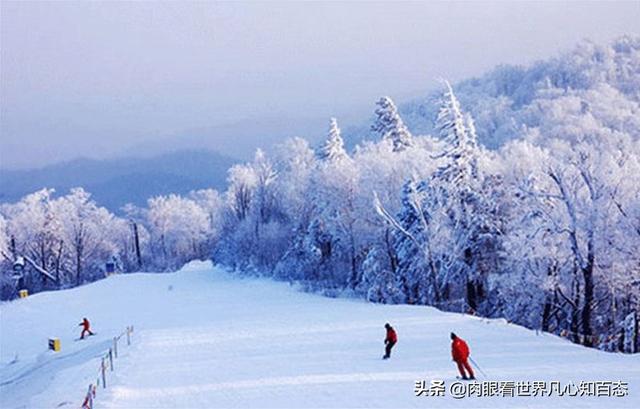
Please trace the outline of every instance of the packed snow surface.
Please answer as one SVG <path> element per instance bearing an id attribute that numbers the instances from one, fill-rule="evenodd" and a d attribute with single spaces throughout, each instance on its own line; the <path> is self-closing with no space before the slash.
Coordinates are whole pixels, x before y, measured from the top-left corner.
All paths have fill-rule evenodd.
<path id="1" fill-rule="evenodd" d="M 501 321 L 441 312 L 430 307 L 379 305 L 351 299 L 334 299 L 300 292 L 286 284 L 261 279 L 237 278 L 207 263 L 191 263 L 179 272 L 170 274 L 135 274 L 112 276 L 97 283 L 63 291 L 42 293 L 0 305 L 0 408 L 78 408 L 89 384 L 97 380 L 100 358 L 111 344 L 113 336 L 120 334 L 130 323 L 136 327 L 130 348 L 121 342 L 114 372 L 107 374 L 108 389 L 97 389 L 96 408 L 332 407 L 568 407 L 640 407 L 640 357 L 591 350 L 550 335 L 544 335 Z M 451 359 L 449 334 L 452 330 L 468 342 L 475 360 L 487 374 L 478 381 L 574 381 L 628 381 L 628 397 L 470 397 L 454 400 L 447 389 L 458 373 Z M 415 397 L 415 380 L 440 380 L 447 384 L 446 397 Z M 391 322 L 400 338 L 389 360 L 383 361 L 384 322 Z M 98 335 L 76 342 L 80 331 L 78 325 L 83 317 L 88 317 Z M 47 338 L 60 337 L 62 346 L 61 352 L 47 351 Z"/>

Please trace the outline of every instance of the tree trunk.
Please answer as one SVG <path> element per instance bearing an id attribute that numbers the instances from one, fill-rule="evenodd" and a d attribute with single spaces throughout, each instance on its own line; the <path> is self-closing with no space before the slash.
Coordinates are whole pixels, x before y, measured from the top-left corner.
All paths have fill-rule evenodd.
<path id="1" fill-rule="evenodd" d="M 137 223 L 133 222 L 134 239 L 134 243 L 137 261 L 138 266 L 138 270 L 142 270 L 142 261 L 140 248 L 139 237 L 138 228 Z"/>
<path id="2" fill-rule="evenodd" d="M 549 332 L 551 316 L 552 306 L 551 298 L 551 294 L 548 294 L 545 298 L 545 302 L 543 312 L 541 330 L 545 332 Z M 554 275 L 554 267 L 549 266 L 547 276 L 550 277 Z M 557 297 L 556 290 L 554 290 L 554 297 Z"/>
<path id="3" fill-rule="evenodd" d="M 12 254 L 13 260 L 15 261 L 17 257 L 16 246 L 15 236 L 12 235 L 10 241 L 10 250 Z"/>
<path id="4" fill-rule="evenodd" d="M 474 314 L 477 309 L 477 298 L 476 289 L 474 284 L 472 280 L 468 280 L 466 286 L 467 298 L 467 302 L 469 307 L 472 311 Z"/>
<path id="5" fill-rule="evenodd" d="M 576 278 L 576 283 L 575 290 L 574 294 L 575 294 L 571 312 L 570 329 L 572 337 L 574 343 L 581 343 L 580 337 L 579 330 L 580 329 L 579 322 L 579 309 L 578 307 L 580 303 L 580 294 L 579 283 Z"/>
<path id="6" fill-rule="evenodd" d="M 541 330 L 544 332 L 549 332 L 550 323 L 551 307 L 551 303 L 547 300 L 544 305 L 543 311 L 542 318 Z"/>
<path id="7" fill-rule="evenodd" d="M 64 249 L 64 243 L 62 239 L 61 241 L 60 239 L 58 252 L 55 263 L 55 275 L 58 289 L 62 288 L 62 281 L 60 275 L 60 271 L 62 256 Z"/>
<path id="8" fill-rule="evenodd" d="M 80 249 L 76 249 L 76 284 L 78 287 L 81 283 L 81 275 L 82 271 L 81 258 L 81 251 Z"/>
<path id="9" fill-rule="evenodd" d="M 359 279 L 358 275 L 356 257 L 355 240 L 353 232 L 353 226 L 351 223 L 349 235 L 350 241 L 351 277 L 351 287 L 354 288 L 358 285 Z"/>
<path id="10" fill-rule="evenodd" d="M 594 247 L 592 238 L 590 238 L 588 245 L 587 265 L 582 268 L 582 273 L 584 281 L 584 304 L 582 310 L 582 322 L 583 332 L 585 336 L 584 341 L 584 345 L 589 347 L 593 346 L 591 322 L 592 309 L 594 293 L 593 268 L 594 268 Z"/>

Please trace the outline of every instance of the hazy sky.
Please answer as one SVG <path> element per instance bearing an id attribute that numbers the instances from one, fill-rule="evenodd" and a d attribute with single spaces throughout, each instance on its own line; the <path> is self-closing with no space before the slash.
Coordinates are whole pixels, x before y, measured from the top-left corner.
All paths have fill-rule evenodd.
<path id="1" fill-rule="evenodd" d="M 378 96 L 389 95 L 399 100 L 425 93 L 441 76 L 453 80 L 481 73 L 499 63 L 524 63 L 556 54 L 586 37 L 602 43 L 624 33 L 639 33 L 640 2 L 567 2 L 351 3 L 327 3 L 43 2 L 13 2 L 1 1 L 0 165 L 4 167 L 29 167 L 80 156 L 100 157 L 132 152 L 131 146 L 179 137 L 230 124 L 244 131 L 235 136 L 209 131 L 210 145 L 232 154 L 242 155 L 262 142 L 268 144 L 275 132 L 284 137 L 309 133 L 309 125 L 336 115 L 347 123 L 366 118 Z M 261 123 L 272 125 L 261 134 Z"/>

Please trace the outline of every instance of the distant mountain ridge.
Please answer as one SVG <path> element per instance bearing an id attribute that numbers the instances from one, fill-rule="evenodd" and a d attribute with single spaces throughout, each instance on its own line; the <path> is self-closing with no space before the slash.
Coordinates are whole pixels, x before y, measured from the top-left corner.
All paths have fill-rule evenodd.
<path id="1" fill-rule="evenodd" d="M 0 170 L 0 202 L 15 202 L 28 193 L 44 188 L 54 188 L 59 193 L 65 193 L 71 188 L 80 186 L 87 190 L 99 204 L 115 212 L 119 212 L 121 207 L 129 202 L 138 205 L 145 205 L 148 198 L 169 193 L 184 194 L 196 189 L 213 188 L 220 190 L 226 189 L 227 170 L 237 161 L 232 158 L 212 151 L 200 150 L 187 150 L 155 156 L 148 158 L 128 157 L 104 160 L 80 159 L 30 170 Z"/>

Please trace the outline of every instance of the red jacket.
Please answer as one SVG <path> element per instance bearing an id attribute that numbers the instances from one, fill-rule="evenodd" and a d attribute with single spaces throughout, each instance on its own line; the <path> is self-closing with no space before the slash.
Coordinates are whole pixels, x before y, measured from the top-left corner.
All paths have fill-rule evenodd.
<path id="1" fill-rule="evenodd" d="M 452 357 L 454 361 L 466 361 L 470 353 L 469 347 L 466 342 L 462 339 L 458 337 L 452 341 Z"/>
<path id="2" fill-rule="evenodd" d="M 87 319 L 83 319 L 83 322 L 80 324 L 79 325 L 83 326 L 84 331 L 85 330 L 89 330 L 90 326 L 90 324 L 88 320 Z"/>
<path id="3" fill-rule="evenodd" d="M 387 329 L 386 342 L 391 342 L 396 343 L 397 341 L 397 335 L 395 331 L 392 327 L 388 328 Z"/>

